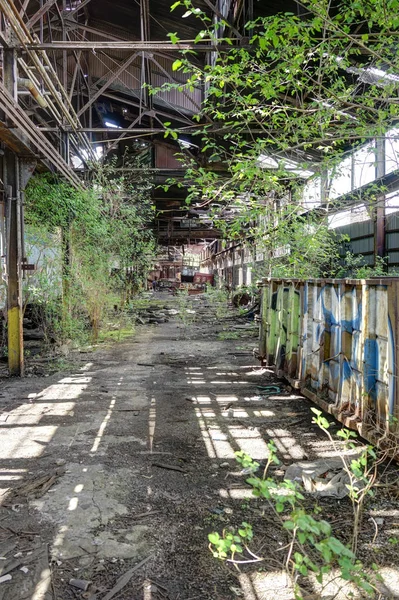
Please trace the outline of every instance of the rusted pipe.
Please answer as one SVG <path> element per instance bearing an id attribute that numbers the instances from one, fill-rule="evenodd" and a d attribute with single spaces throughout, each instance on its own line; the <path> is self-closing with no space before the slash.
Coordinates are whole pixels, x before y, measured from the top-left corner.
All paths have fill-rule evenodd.
<path id="1" fill-rule="evenodd" d="M 43 96 L 35 86 L 31 80 L 27 78 L 18 78 L 17 82 L 19 86 L 27 88 L 27 89 L 42 109 L 43 108 L 47 108 L 48 104 Z"/>

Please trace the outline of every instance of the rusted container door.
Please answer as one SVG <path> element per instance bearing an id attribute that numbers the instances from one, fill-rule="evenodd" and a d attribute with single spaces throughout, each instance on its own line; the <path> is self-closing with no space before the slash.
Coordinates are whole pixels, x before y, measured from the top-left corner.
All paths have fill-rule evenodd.
<path id="1" fill-rule="evenodd" d="M 312 280 L 306 281 L 271 279 L 263 279 L 261 301 L 260 356 L 266 358 L 269 365 L 274 364 L 279 375 L 283 375 L 301 388 L 302 392 L 348 426 L 354 428 L 371 441 L 383 443 L 399 432 L 398 422 L 399 408 L 397 379 L 398 373 L 399 309 L 399 278 L 386 278 L 371 280 Z"/>

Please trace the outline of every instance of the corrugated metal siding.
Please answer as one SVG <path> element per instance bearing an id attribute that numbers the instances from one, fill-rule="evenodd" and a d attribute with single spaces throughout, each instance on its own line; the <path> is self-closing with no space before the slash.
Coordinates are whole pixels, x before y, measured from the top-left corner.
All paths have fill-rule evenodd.
<path id="1" fill-rule="evenodd" d="M 399 213 L 393 213 L 389 215 L 388 215 L 386 219 L 386 230 L 389 231 L 395 230 L 399 229 Z"/>
<path id="2" fill-rule="evenodd" d="M 374 237 L 366 237 L 368 238 L 357 239 L 353 240 L 353 238 L 350 243 L 353 254 L 365 254 L 371 252 L 373 252 L 374 248 Z"/>
<path id="3" fill-rule="evenodd" d="M 370 219 L 365 221 L 359 222 L 347 225 L 340 227 L 335 230 L 338 234 L 343 234 L 347 235 L 352 238 L 356 238 L 365 237 L 369 235 L 373 235 L 373 223 Z"/>
<path id="4" fill-rule="evenodd" d="M 261 359 L 276 367 L 279 374 L 288 377 L 301 391 L 347 426 L 357 430 L 372 442 L 380 441 L 383 436 L 388 440 L 398 433 L 399 395 L 396 383 L 398 368 L 399 317 L 398 308 L 399 278 L 374 280 L 296 280 L 264 279 L 261 286 L 261 320 L 259 350 Z"/>
<path id="5" fill-rule="evenodd" d="M 160 168 L 168 168 L 172 169 L 175 168 L 181 168 L 181 164 L 175 156 L 176 154 L 176 147 L 165 144 L 157 143 L 155 145 L 155 167 Z"/>
<path id="6" fill-rule="evenodd" d="M 339 235 L 345 235 L 350 238 L 349 245 L 350 251 L 355 255 L 363 254 L 365 264 L 370 265 L 374 265 L 374 222 L 370 219 L 366 221 L 347 225 L 334 230 Z M 386 231 L 385 242 L 388 264 L 399 264 L 399 213 L 392 213 L 387 216 L 386 221 Z M 342 255 L 348 249 L 346 241 L 342 247 Z"/>
<path id="7" fill-rule="evenodd" d="M 396 233 L 387 233 L 386 236 L 386 248 L 389 250 L 395 249 L 399 249 L 399 232 L 394 232 Z"/>
<path id="8" fill-rule="evenodd" d="M 82 64 L 83 70 L 87 72 L 94 81 L 102 85 L 106 82 L 106 78 L 110 71 L 115 71 L 128 57 L 126 52 L 115 50 L 106 54 L 97 52 L 96 55 L 92 52 L 83 54 Z M 182 92 L 174 89 L 154 95 L 154 101 L 162 106 L 177 107 L 187 112 L 194 113 L 198 112 L 202 99 L 202 90 L 197 88 L 192 92 L 186 91 Z M 140 94 L 141 84 L 141 55 L 109 86 L 109 90 L 123 91 L 137 98 Z M 157 55 L 156 60 L 160 66 L 151 61 L 151 78 L 153 87 L 160 87 L 172 81 L 162 72 L 162 68 L 170 74 L 174 81 L 184 84 L 189 77 L 190 73 L 173 72 L 172 67 L 173 60 Z M 69 79 L 71 79 L 75 66 L 75 59 L 71 54 L 68 58 L 68 67 Z M 57 69 L 57 74 L 62 82 L 63 70 L 61 63 Z"/>

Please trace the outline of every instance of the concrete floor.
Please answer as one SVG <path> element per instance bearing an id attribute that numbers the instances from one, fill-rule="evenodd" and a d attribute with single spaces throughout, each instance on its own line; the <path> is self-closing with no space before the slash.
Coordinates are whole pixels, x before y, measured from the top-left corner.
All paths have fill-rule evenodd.
<path id="1" fill-rule="evenodd" d="M 4 381 L 1 388 L 0 441 L 0 572 L 8 572 L 13 578 L 0 584 L 0 600 L 66 600 L 78 598 L 102 600 L 123 574 L 143 560 L 148 559 L 114 597 L 118 600 L 229 600 L 238 596 L 248 600 L 287 600 L 293 596 L 285 576 L 277 569 L 236 574 L 214 559 L 208 550 L 207 534 L 251 514 L 251 518 L 261 520 L 259 506 L 248 510 L 249 491 L 233 453 L 241 448 L 260 461 L 267 456 L 267 439 L 275 439 L 282 461 L 288 464 L 302 458 L 329 454 L 328 442 L 311 424 L 310 402 L 294 393 L 280 381 L 281 393 L 259 403 L 257 385 L 276 381 L 254 361 L 251 350 L 256 344 L 252 325 L 242 321 L 220 320 L 193 300 L 197 320 L 188 325 L 177 319 L 161 325 L 141 327 L 134 339 L 80 357 L 79 363 L 67 372 L 46 378 Z M 265 526 L 257 549 L 272 556 L 285 540 L 271 522 Z M 72 577 L 93 582 L 87 593 L 68 584 Z M 218 332 L 223 330 L 236 332 L 236 339 L 221 340 Z"/>

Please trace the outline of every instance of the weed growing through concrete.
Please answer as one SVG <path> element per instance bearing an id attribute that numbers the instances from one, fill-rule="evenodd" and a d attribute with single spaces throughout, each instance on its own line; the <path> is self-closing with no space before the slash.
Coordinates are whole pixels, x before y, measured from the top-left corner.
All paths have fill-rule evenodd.
<path id="1" fill-rule="evenodd" d="M 361 591 L 363 597 L 373 597 L 376 591 L 376 585 L 380 578 L 377 565 L 373 564 L 368 573 L 364 566 L 356 557 L 356 546 L 348 547 L 332 534 L 331 524 L 320 517 L 321 508 L 316 504 L 311 512 L 306 509 L 303 502 L 305 498 L 299 485 L 295 482 L 285 480 L 281 482 L 268 474 L 269 468 L 272 464 L 279 465 L 274 442 L 270 441 L 268 445 L 269 454 L 262 475 L 257 475 L 261 465 L 244 452 L 236 452 L 236 459 L 246 471 L 252 473 L 247 483 L 251 485 L 253 495 L 266 501 L 275 519 L 289 536 L 289 542 L 285 548 L 285 556 L 281 561 L 281 566 L 287 573 L 292 581 L 296 600 L 301 600 L 305 592 L 304 587 L 306 579 L 315 579 L 321 586 L 328 577 L 340 578 L 343 588 L 348 581 Z M 249 546 L 253 538 L 252 526 L 244 521 L 239 528 L 226 528 L 221 534 L 214 532 L 208 535 L 209 547 L 214 557 L 232 564 L 239 570 L 242 564 L 262 562 L 264 559 L 253 552 Z M 378 459 L 368 446 L 359 459 L 355 459 L 348 465 L 343 456 L 343 462 L 351 473 L 351 483 L 348 487 L 352 502 L 357 506 L 370 491 L 375 480 L 374 471 L 375 465 Z M 325 432 L 328 428 L 328 423 L 315 408 L 316 417 L 315 421 Z M 348 441 L 352 437 L 344 430 L 339 436 Z M 360 492 L 355 482 L 360 478 L 364 486 Z M 358 522 L 354 522 L 354 536 L 358 534 Z M 369 458 L 373 459 L 373 466 L 367 467 Z"/>
<path id="2" fill-rule="evenodd" d="M 196 315 L 195 310 L 192 309 L 192 305 L 189 299 L 188 289 L 181 289 L 183 290 L 178 290 L 177 295 L 178 314 L 177 317 L 181 322 L 183 326 L 184 337 L 188 336 L 187 335 L 189 326 L 195 321 Z"/>

